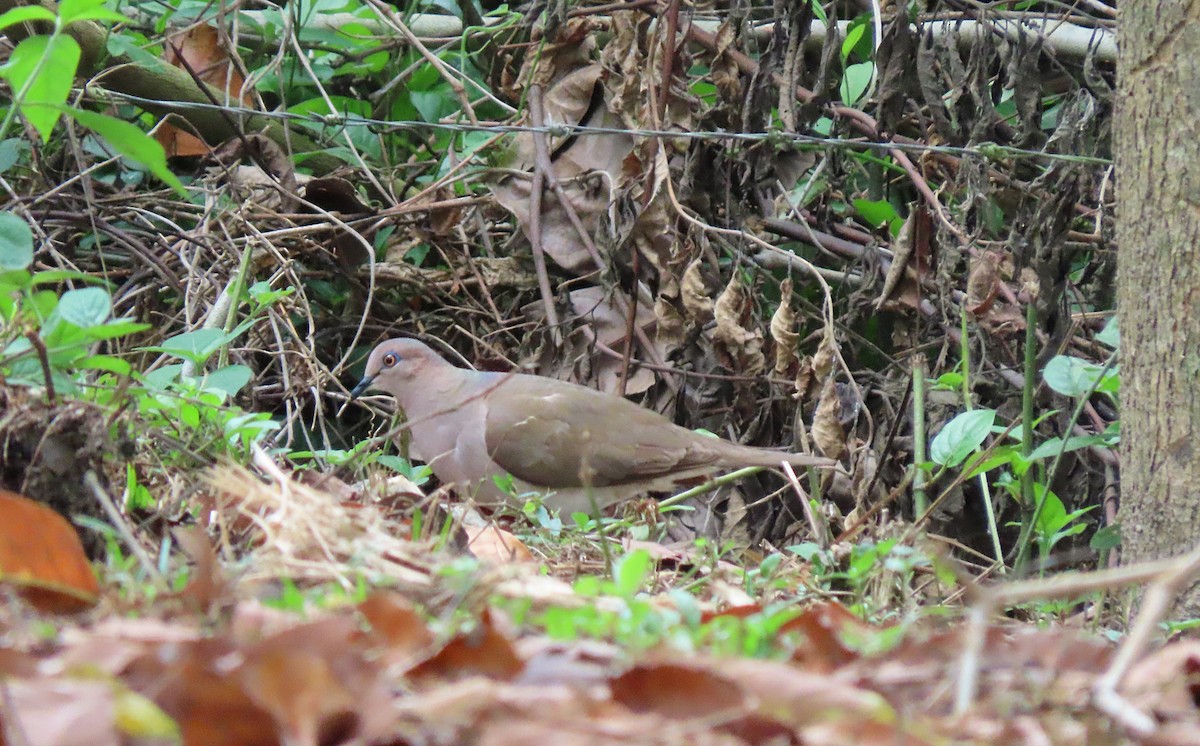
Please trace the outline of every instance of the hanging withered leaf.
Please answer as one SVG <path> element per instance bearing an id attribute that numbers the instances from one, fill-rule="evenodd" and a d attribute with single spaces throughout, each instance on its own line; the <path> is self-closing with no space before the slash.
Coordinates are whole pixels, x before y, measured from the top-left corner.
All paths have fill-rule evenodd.
<path id="1" fill-rule="evenodd" d="M 684 310 L 689 321 L 695 324 L 704 324 L 713 317 L 714 309 L 714 304 L 708 293 L 701 271 L 701 259 L 696 259 L 688 265 L 683 274 L 680 289 L 680 296 Z"/>
<path id="2" fill-rule="evenodd" d="M 786 375 L 799 360 L 797 349 L 800 334 L 796 331 L 796 316 L 791 307 L 792 293 L 792 280 L 788 278 L 781 283 L 781 301 L 771 319 L 769 326 L 772 338 L 775 343 L 775 351 L 774 374 L 781 376 Z"/>
<path id="3" fill-rule="evenodd" d="M 918 210 L 912 209 L 909 213 L 892 245 L 893 258 L 886 275 L 883 288 L 875 302 L 876 310 L 901 306 L 915 308 L 919 300 L 919 289 L 917 285 L 917 273 L 910 265 L 916 247 L 917 219 Z"/>
<path id="4" fill-rule="evenodd" d="M 998 293 L 998 274 L 997 269 L 998 257 L 992 252 L 986 251 L 980 253 L 972 262 L 972 268 L 968 279 L 965 303 L 968 311 L 975 316 L 979 316 L 989 312 Z"/>
<path id="5" fill-rule="evenodd" d="M 716 325 L 713 335 L 714 343 L 718 355 L 729 370 L 752 377 L 765 371 L 765 357 L 762 351 L 763 335 L 761 331 L 749 329 L 742 323 L 751 316 L 751 307 L 744 287 L 735 273 L 726 288 L 718 298 L 714 310 Z"/>
<path id="6" fill-rule="evenodd" d="M 803 360 L 796 376 L 796 396 L 802 403 L 810 400 L 816 396 L 822 382 L 828 378 L 833 368 L 837 351 L 836 343 L 831 332 L 827 329 L 815 354 Z"/>
<path id="7" fill-rule="evenodd" d="M 814 442 L 824 456 L 831 458 L 840 458 L 845 451 L 846 437 L 842 422 L 842 404 L 834 376 L 830 374 L 825 380 L 814 416 L 811 431 Z"/>

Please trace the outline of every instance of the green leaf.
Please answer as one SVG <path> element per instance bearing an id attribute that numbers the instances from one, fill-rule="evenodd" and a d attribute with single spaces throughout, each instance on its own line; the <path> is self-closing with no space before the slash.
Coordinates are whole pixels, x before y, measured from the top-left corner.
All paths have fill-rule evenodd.
<path id="1" fill-rule="evenodd" d="M 615 595 L 628 599 L 632 597 L 642 589 L 651 569 L 652 559 L 648 552 L 640 549 L 631 552 L 618 559 L 614 568 Z"/>
<path id="2" fill-rule="evenodd" d="M 168 167 L 165 152 L 159 143 L 133 124 L 106 115 L 65 106 L 63 110 L 81 124 L 99 134 L 116 150 L 123 156 L 145 166 L 157 177 L 172 188 L 181 196 L 186 196 L 186 191 L 181 181 Z"/>
<path id="3" fill-rule="evenodd" d="M 1057 392 L 1070 397 L 1078 397 L 1086 395 L 1094 389 L 1101 391 L 1115 391 L 1118 384 L 1115 371 L 1111 368 L 1106 374 L 1103 366 L 1073 356 L 1057 355 L 1050 360 L 1043 371 L 1043 376 L 1047 385 Z"/>
<path id="4" fill-rule="evenodd" d="M 1115 350 L 1119 350 L 1120 346 L 1120 337 L 1117 318 L 1114 314 L 1108 321 L 1100 332 L 1096 336 L 1096 340 L 1109 347 Z"/>
<path id="5" fill-rule="evenodd" d="M 13 8 L 0 15 L 0 30 L 4 29 L 16 24 L 34 21 L 42 21 L 52 23 L 56 20 L 55 15 L 48 9 L 38 5 L 32 5 Z"/>
<path id="6" fill-rule="evenodd" d="M 200 417 L 199 408 L 189 403 L 185 402 L 181 404 L 179 411 L 180 419 L 184 424 L 193 429 L 199 426 L 200 422 Z"/>
<path id="7" fill-rule="evenodd" d="M 1120 524 L 1113 524 L 1098 529 L 1089 542 L 1089 546 L 1096 551 L 1106 551 L 1114 549 L 1120 546 L 1121 542 Z"/>
<path id="8" fill-rule="evenodd" d="M 886 200 L 876 200 L 854 199 L 853 204 L 857 212 L 872 226 L 878 227 L 900 219 L 896 209 Z"/>
<path id="9" fill-rule="evenodd" d="M 172 364 L 163 366 L 142 375 L 142 380 L 148 388 L 159 390 L 164 389 L 178 379 L 182 372 L 183 364 Z M 149 397 L 142 397 L 142 401 L 150 401 Z"/>
<path id="10" fill-rule="evenodd" d="M 1028 469 L 1028 464 L 1022 456 L 1019 445 L 1005 445 L 993 448 L 991 454 L 985 457 L 981 453 L 976 457 L 972 457 L 966 464 L 966 478 L 969 479 L 1002 466 L 1010 466 L 1017 475 L 1023 474 Z"/>
<path id="11" fill-rule="evenodd" d="M 105 0 L 61 0 L 58 9 L 60 23 L 64 26 L 73 22 L 90 20 L 95 21 L 101 21 L 124 22 L 128 20 L 125 16 L 110 10 L 104 7 Z"/>
<path id="12" fill-rule="evenodd" d="M 1042 508 L 1039 514 L 1036 527 L 1039 534 L 1045 537 L 1050 537 L 1062 527 L 1067 521 L 1066 509 L 1061 500 L 1057 495 L 1040 484 L 1034 484 L 1035 500 L 1042 503 Z"/>
<path id="13" fill-rule="evenodd" d="M 950 467 L 956 466 L 981 445 L 989 433 L 996 416 L 995 409 L 979 409 L 961 413 L 945 425 L 933 439 L 930 449 L 930 459 L 940 465 Z"/>
<path id="14" fill-rule="evenodd" d="M 841 54 L 843 62 L 847 59 L 855 47 L 862 38 L 867 28 L 866 23 L 857 23 L 849 28 L 845 38 L 842 43 Z"/>
<path id="15" fill-rule="evenodd" d="M 63 319 L 83 329 L 88 329 L 102 324 L 108 320 L 111 313 L 111 299 L 108 291 L 101 288 L 88 288 L 69 290 L 62 294 L 57 307 L 57 312 Z"/>
<path id="16" fill-rule="evenodd" d="M 874 72 L 875 65 L 871 62 L 864 62 L 846 66 L 840 86 L 840 95 L 843 102 L 848 105 L 856 104 L 867 90 Z"/>
<path id="17" fill-rule="evenodd" d="M 232 397 L 248 384 L 253 377 L 253 372 L 249 367 L 242 365 L 230 365 L 206 374 L 200 388 L 207 390 L 218 390 Z"/>
<path id="18" fill-rule="evenodd" d="M 70 92 L 81 54 L 79 44 L 67 34 L 52 37 L 34 36 L 22 40 L 14 50 L 8 63 L 0 71 L 0 75 L 7 78 L 15 92 L 25 92 L 18 105 L 20 112 L 47 142 L 60 115 L 61 109 Z"/>
<path id="19" fill-rule="evenodd" d="M 80 369 L 91 370 L 101 370 L 115 373 L 119 375 L 126 376 L 130 374 L 132 369 L 130 364 L 124 360 L 114 357 L 106 355 L 94 355 L 81 360 L 74 366 Z"/>
<path id="20" fill-rule="evenodd" d="M 225 333 L 219 329 L 201 329 L 176 335 L 166 339 L 161 345 L 139 348 L 149 351 L 156 351 L 183 358 L 199 365 L 203 364 L 210 356 L 216 352 L 225 341 Z"/>
<path id="21" fill-rule="evenodd" d="M 128 319 L 118 319 L 87 329 L 88 337 L 94 341 L 99 341 L 113 339 L 125 336 L 151 328 L 150 324 L 138 322 Z"/>
<path id="22" fill-rule="evenodd" d="M 1100 435 L 1086 435 L 1068 437 L 1065 441 L 1060 437 L 1054 437 L 1042 443 L 1030 453 L 1030 460 L 1035 460 L 1057 456 L 1060 451 L 1066 453 L 1095 445 L 1107 445 L 1106 439 Z"/>
<path id="23" fill-rule="evenodd" d="M 30 144 L 25 140 L 21 138 L 9 138 L 0 142 L 0 174 L 8 172 L 11 168 L 22 160 L 30 151 Z"/>
<path id="24" fill-rule="evenodd" d="M 10 212 L 0 212 L 0 273 L 16 270 L 22 270 L 30 266 L 33 260 L 33 238 L 30 226 L 24 219 Z"/>

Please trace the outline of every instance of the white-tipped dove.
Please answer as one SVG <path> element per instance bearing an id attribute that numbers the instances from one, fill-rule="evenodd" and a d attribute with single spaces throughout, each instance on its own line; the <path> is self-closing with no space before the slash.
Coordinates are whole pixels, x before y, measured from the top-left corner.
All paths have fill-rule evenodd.
<path id="1" fill-rule="evenodd" d="M 483 504 L 514 502 L 492 479 L 510 473 L 517 491 L 547 493 L 547 506 L 570 512 L 588 512 L 646 492 L 670 490 L 677 482 L 743 466 L 779 467 L 785 461 L 795 467 L 831 466 L 832 460 L 741 445 L 688 430 L 628 400 L 571 383 L 528 374 L 473 371 L 455 367 L 418 340 L 399 338 L 380 343 L 369 356 L 364 377 L 351 392 L 354 397 L 373 387 L 393 395 L 410 424 L 412 455 L 425 461 L 437 477 Z"/>

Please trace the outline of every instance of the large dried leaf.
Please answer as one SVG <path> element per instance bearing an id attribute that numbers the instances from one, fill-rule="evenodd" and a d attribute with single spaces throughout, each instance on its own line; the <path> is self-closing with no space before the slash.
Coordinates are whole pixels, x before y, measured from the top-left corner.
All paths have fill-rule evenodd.
<path id="1" fill-rule="evenodd" d="M 716 325 L 713 334 L 714 346 L 726 367 L 742 375 L 753 376 L 761 374 L 765 368 L 765 357 L 762 351 L 763 335 L 761 331 L 748 329 L 745 325 L 752 317 L 753 309 L 744 286 L 735 273 L 717 301 L 714 310 Z"/>
<path id="2" fill-rule="evenodd" d="M 841 457 L 846 448 L 846 433 L 842 425 L 842 416 L 841 400 L 838 394 L 835 376 L 831 375 L 825 379 L 811 429 L 813 439 L 823 456 L 836 459 Z"/>
<path id="3" fill-rule="evenodd" d="M 786 376 L 799 361 L 798 348 L 799 334 L 796 330 L 796 314 L 791 310 L 792 282 L 788 277 L 781 284 L 781 301 L 771 319 L 769 327 L 775 347 L 774 373 L 779 376 Z"/>
<path id="4" fill-rule="evenodd" d="M 10 585 L 35 608 L 49 613 L 73 613 L 89 608 L 97 602 L 99 587 L 78 535 L 62 516 L 44 505 L 12 492 L 0 490 L 0 583 Z"/>
<path id="5" fill-rule="evenodd" d="M 193 25 L 169 36 L 164 47 L 164 58 L 168 64 L 186 69 L 197 78 L 224 94 L 224 102 L 252 109 L 254 101 L 243 77 L 221 44 L 218 29 L 214 26 L 206 23 Z M 206 156 L 217 143 L 207 144 L 195 135 L 172 124 L 176 119 L 170 117 L 155 130 L 155 136 L 169 156 Z"/>
<path id="6" fill-rule="evenodd" d="M 695 259 L 685 269 L 680 286 L 680 297 L 688 321 L 693 324 L 704 324 L 713 317 L 714 304 L 709 295 L 702 273 L 702 263 L 701 259 Z"/>

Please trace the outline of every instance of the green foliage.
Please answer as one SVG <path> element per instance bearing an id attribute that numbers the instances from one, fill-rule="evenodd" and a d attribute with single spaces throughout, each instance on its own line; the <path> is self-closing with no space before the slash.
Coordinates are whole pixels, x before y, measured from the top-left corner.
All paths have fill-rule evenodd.
<path id="1" fill-rule="evenodd" d="M 45 374 L 48 369 L 56 391 L 75 393 L 86 372 L 95 370 L 128 375 L 131 367 L 125 361 L 109 355 L 93 354 L 93 348 L 99 342 L 114 340 L 145 329 L 149 326 L 124 318 L 112 319 L 112 300 L 106 288 L 86 287 L 69 289 L 59 294 L 42 286 L 67 280 L 92 283 L 92 278 L 74 273 L 29 271 L 33 257 L 32 233 L 24 220 L 10 213 L 0 213 L 0 346 L 0 374 L 8 383 L 32 386 L 46 385 Z"/>
<path id="2" fill-rule="evenodd" d="M 81 60 L 81 50 L 78 43 L 63 30 L 70 24 L 79 21 L 125 21 L 125 17 L 104 7 L 104 0 L 65 0 L 59 4 L 57 17 L 44 8 L 36 6 L 12 9 L 0 17 L 0 29 L 31 20 L 54 22 L 53 32 L 48 35 L 31 35 L 21 40 L 14 49 L 7 63 L 0 68 L 0 76 L 8 81 L 14 92 L 13 104 L 0 124 L 0 140 L 6 137 L 17 114 L 22 115 L 39 134 L 43 142 L 48 142 L 57 123 L 64 114 L 99 134 L 120 154 L 143 165 L 182 195 L 184 191 L 181 182 L 167 167 L 164 151 L 159 143 L 133 125 L 103 114 L 81 110 L 66 105 Z"/>
<path id="3" fill-rule="evenodd" d="M 963 412 L 944 425 L 932 442 L 929 451 L 931 460 L 938 465 L 952 468 L 958 466 L 972 453 L 979 448 L 990 433 L 997 413 L 990 409 L 978 409 Z"/>

